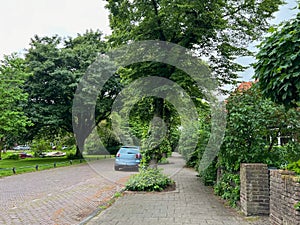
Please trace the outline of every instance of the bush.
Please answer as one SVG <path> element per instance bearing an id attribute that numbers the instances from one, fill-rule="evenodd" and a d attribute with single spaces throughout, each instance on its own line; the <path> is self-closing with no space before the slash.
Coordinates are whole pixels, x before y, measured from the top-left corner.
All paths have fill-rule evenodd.
<path id="1" fill-rule="evenodd" d="M 19 154 L 14 154 L 7 156 L 6 160 L 7 159 L 10 160 L 19 160 L 20 158 Z"/>
<path id="2" fill-rule="evenodd" d="M 186 162 L 186 166 L 192 168 L 196 168 L 194 169 L 198 170 L 200 159 L 199 160 L 200 156 L 199 149 L 198 147 L 196 150 L 189 155 Z"/>
<path id="3" fill-rule="evenodd" d="M 216 160 L 214 160 L 204 171 L 200 171 L 199 174 L 199 175 L 202 179 L 204 183 L 204 185 L 209 186 L 210 186 L 214 185 L 217 179 L 217 175 Z"/>
<path id="4" fill-rule="evenodd" d="M 157 169 L 153 169 L 147 168 L 149 169 L 141 169 L 139 173 L 131 176 L 126 184 L 126 185 L 125 189 L 131 191 L 162 191 L 169 186 L 173 185 L 174 181 L 162 173 L 161 170 Z"/>
<path id="5" fill-rule="evenodd" d="M 229 201 L 229 203 L 232 207 L 236 207 L 238 200 L 239 202 L 240 196 L 240 178 L 239 174 L 224 173 L 219 182 L 214 186 L 214 193 Z"/>
<path id="6" fill-rule="evenodd" d="M 298 211 L 300 211 L 300 202 L 297 202 L 294 206 L 294 208 Z"/>
<path id="7" fill-rule="evenodd" d="M 72 152 L 68 152 L 66 155 L 67 159 L 71 160 L 78 159 L 81 157 L 76 156 L 76 154 Z"/>
<path id="8" fill-rule="evenodd" d="M 300 175 L 300 160 L 297 161 L 289 164 L 288 164 L 286 168 L 287 169 L 291 171 L 293 171 Z"/>
<path id="9" fill-rule="evenodd" d="M 290 162 L 294 162 L 300 160 L 300 143 L 295 141 L 295 142 L 290 141 L 285 147 L 286 147 L 287 151 L 287 160 Z"/>

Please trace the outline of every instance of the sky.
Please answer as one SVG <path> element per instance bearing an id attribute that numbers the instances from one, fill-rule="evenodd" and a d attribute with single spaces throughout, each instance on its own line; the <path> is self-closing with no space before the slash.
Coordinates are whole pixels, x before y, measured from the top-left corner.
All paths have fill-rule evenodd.
<path id="1" fill-rule="evenodd" d="M 0 58 L 5 54 L 10 54 L 13 52 L 19 52 L 23 49 L 29 47 L 30 39 L 36 34 L 40 36 L 48 35 L 49 36 L 57 34 L 63 37 L 70 36 L 74 37 L 79 33 L 84 33 L 87 29 L 100 30 L 106 34 L 110 33 L 108 18 L 108 11 L 104 8 L 105 2 L 101 0 L 20 0 L 0 0 L 0 27 L 1 31 L 0 40 Z"/>
<path id="2" fill-rule="evenodd" d="M 51 36 L 57 34 L 60 36 L 65 37 L 69 36 L 74 37 L 79 33 L 81 34 L 90 29 L 96 30 L 98 29 L 105 34 L 110 34 L 110 31 L 108 19 L 108 12 L 104 7 L 106 1 L 100 0 L 24 0 L 0 0 L 0 27 L 1 31 L 0 40 L 0 59 L 3 59 L 3 54 L 7 55 L 16 52 L 23 53 L 25 48 L 29 48 L 30 39 L 35 35 L 44 36 Z M 277 25 L 280 21 L 289 19 L 296 14 L 295 11 L 291 11 L 290 8 L 296 6 L 296 0 L 286 0 L 288 4 L 280 9 L 280 12 L 273 14 L 277 18 L 271 21 Z M 250 80 L 254 70 L 250 69 L 241 74 L 243 80 Z M 237 61 L 244 64 L 252 63 L 254 59 L 248 58 L 242 58 Z"/>

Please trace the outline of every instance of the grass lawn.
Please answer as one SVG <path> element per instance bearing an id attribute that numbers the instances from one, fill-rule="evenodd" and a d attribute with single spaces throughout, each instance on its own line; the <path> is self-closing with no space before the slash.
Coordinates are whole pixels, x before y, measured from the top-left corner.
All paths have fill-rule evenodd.
<path id="1" fill-rule="evenodd" d="M 89 156 L 85 156 L 85 158 L 81 160 L 77 159 L 71 160 L 66 157 L 67 156 L 61 157 L 56 157 L 34 158 L 29 158 L 16 160 L 12 160 L 8 159 L 0 160 L 0 177 L 14 175 L 13 168 L 15 168 L 15 173 L 18 174 L 28 172 L 32 172 L 37 171 L 36 167 L 38 164 L 38 170 L 43 170 L 57 167 L 68 166 L 77 164 L 84 163 L 87 161 L 93 160 L 97 160 L 106 158 L 110 158 L 112 156 L 106 155 L 93 155 Z"/>

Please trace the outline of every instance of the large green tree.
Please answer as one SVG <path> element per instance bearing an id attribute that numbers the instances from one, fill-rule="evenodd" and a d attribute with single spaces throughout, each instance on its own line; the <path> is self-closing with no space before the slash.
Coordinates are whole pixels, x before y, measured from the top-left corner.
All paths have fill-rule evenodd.
<path id="1" fill-rule="evenodd" d="M 112 48 L 128 44 L 133 41 L 150 40 L 156 40 L 174 43 L 191 50 L 198 57 L 204 57 L 208 60 L 208 64 L 213 74 L 217 77 L 220 84 L 224 84 L 233 83 L 237 77 L 237 72 L 243 70 L 243 66 L 236 63 L 235 59 L 240 56 L 252 55 L 246 48 L 249 42 L 259 39 L 262 33 L 269 28 L 268 20 L 283 2 L 282 0 L 271 0 L 261 1 L 257 0 L 235 1 L 216 0 L 210 1 L 192 1 L 176 0 L 171 2 L 166 0 L 107 0 L 107 7 L 110 12 L 109 16 L 112 33 L 109 37 L 109 42 Z M 129 83 L 139 78 L 147 76 L 160 76 L 172 80 L 181 86 L 189 95 L 196 106 L 200 109 L 203 105 L 201 99 L 205 98 L 202 92 L 198 87 L 193 79 L 182 71 L 172 66 L 161 63 L 151 62 L 143 62 L 128 66 L 120 73 L 121 77 L 125 84 Z M 137 113 L 144 114 L 148 111 L 146 114 L 161 118 L 170 132 L 172 126 L 171 123 L 173 116 L 168 107 L 164 99 L 155 97 L 148 103 L 148 109 L 142 108 Z M 169 131 L 162 142 L 160 143 L 165 143 L 172 135 Z M 163 91 L 163 89 L 155 88 L 152 93 Z M 147 116 L 144 122 L 150 123 L 151 119 Z M 165 146 L 158 150 L 153 151 L 162 153 Z"/>
<path id="2" fill-rule="evenodd" d="M 27 95 L 23 90 L 23 85 L 28 76 L 28 75 L 25 71 L 26 66 L 24 60 L 18 57 L 14 53 L 10 56 L 5 56 L 0 65 L 0 160 L 2 150 L 5 143 L 13 142 L 17 142 L 21 135 L 26 131 L 26 127 L 32 125 L 30 121 L 26 116 L 23 111 L 23 107 L 26 101 Z"/>
<path id="3" fill-rule="evenodd" d="M 106 45 L 102 38 L 101 32 L 87 31 L 87 32 L 74 38 L 63 39 L 57 36 L 49 37 L 40 37 L 36 36 L 31 40 L 30 47 L 26 55 L 26 60 L 29 70 L 32 74 L 26 83 L 25 89 L 28 94 L 28 102 L 26 111 L 34 124 L 31 134 L 33 135 L 42 130 L 51 134 L 56 134 L 62 130 L 68 132 L 73 132 L 72 115 L 72 107 L 74 95 L 79 81 L 86 72 L 87 68 L 94 62 L 97 56 L 105 51 Z M 108 117 L 112 100 L 118 88 L 117 76 L 116 75 L 99 95 L 99 100 L 97 105 L 96 112 L 91 112 L 95 116 L 96 124 Z M 76 137 L 77 143 L 77 155 L 80 156 L 85 140 L 94 128 L 90 126 L 86 126 L 80 130 L 82 131 L 80 137 Z"/>
<path id="4" fill-rule="evenodd" d="M 278 103 L 282 103 L 288 107 L 294 107 L 300 104 L 300 13 L 298 13 L 297 17 L 286 22 L 272 32 L 273 33 L 262 42 L 259 47 L 259 52 L 256 57 L 258 61 L 255 65 L 255 78 L 259 80 L 258 84 L 259 84 L 263 94 Z"/>
<path id="5" fill-rule="evenodd" d="M 111 11 L 109 16 L 112 33 L 109 40 L 113 47 L 126 44 L 130 41 L 145 40 L 158 40 L 172 42 L 194 51 L 199 57 L 206 57 L 213 72 L 219 79 L 221 83 L 232 83 L 237 76 L 236 72 L 244 68 L 234 61 L 237 57 L 243 56 L 251 54 L 246 48 L 249 43 L 260 38 L 263 32 L 265 32 L 269 27 L 268 19 L 272 18 L 272 14 L 277 11 L 279 6 L 284 2 L 281 0 L 266 0 L 262 1 L 258 0 L 232 1 L 223 0 L 203 1 L 196 1 L 176 0 L 171 3 L 167 0 L 137 0 L 133 1 L 127 0 L 106 0 L 107 3 L 106 7 Z"/>

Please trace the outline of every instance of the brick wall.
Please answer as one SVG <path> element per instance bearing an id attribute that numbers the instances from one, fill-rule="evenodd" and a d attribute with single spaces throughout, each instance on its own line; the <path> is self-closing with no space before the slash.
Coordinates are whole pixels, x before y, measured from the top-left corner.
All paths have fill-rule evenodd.
<path id="1" fill-rule="evenodd" d="M 275 225 L 300 225 L 300 211 L 295 210 L 294 207 L 295 204 L 300 201 L 300 184 L 295 176 L 294 172 L 279 170 L 270 171 L 270 224 Z"/>
<path id="2" fill-rule="evenodd" d="M 241 164 L 240 175 L 241 184 L 240 197 L 240 201 L 242 211 L 246 216 L 257 215 L 269 215 L 269 179 L 268 168 L 266 164 L 256 163 L 249 164 Z"/>

